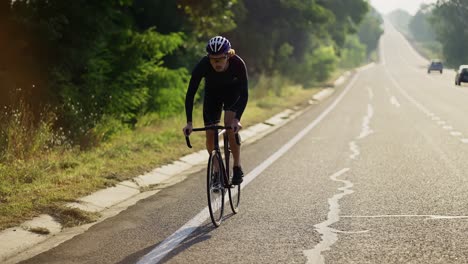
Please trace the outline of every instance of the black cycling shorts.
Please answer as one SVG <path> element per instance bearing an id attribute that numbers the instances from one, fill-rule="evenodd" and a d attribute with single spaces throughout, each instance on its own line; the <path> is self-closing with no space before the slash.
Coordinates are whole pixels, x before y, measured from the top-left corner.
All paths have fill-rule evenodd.
<path id="1" fill-rule="evenodd" d="M 235 96 L 217 97 L 211 97 L 205 96 L 203 106 L 203 117 L 205 126 L 214 125 L 220 123 L 221 116 L 222 110 L 227 111 L 237 112 L 238 104 L 240 98 L 239 94 Z"/>

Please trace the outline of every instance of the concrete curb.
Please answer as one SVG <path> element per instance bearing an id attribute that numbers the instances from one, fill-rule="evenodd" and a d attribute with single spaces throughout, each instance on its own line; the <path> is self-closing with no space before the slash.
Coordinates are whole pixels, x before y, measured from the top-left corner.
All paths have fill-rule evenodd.
<path id="1" fill-rule="evenodd" d="M 46 251 L 84 232 L 95 224 L 115 215 L 139 201 L 157 193 L 162 189 L 182 181 L 189 175 L 204 168 L 208 155 L 205 149 L 185 156 L 170 164 L 157 168 L 150 172 L 120 183 L 113 187 L 101 190 L 80 199 L 76 202 L 67 204 L 71 208 L 78 208 L 84 211 L 93 212 L 98 212 L 102 215 L 98 221 L 93 223 L 71 228 L 64 228 L 49 215 L 42 215 L 24 223 L 20 226 L 8 229 L 0 232 L 0 263 L 16 263 Z M 244 145 L 254 142 L 279 128 L 294 119 L 309 108 L 299 109 L 287 109 L 263 122 L 244 129 L 240 132 Z M 335 93 L 333 88 L 325 88 L 309 100 L 309 105 L 316 104 Z M 335 87 L 344 83 L 352 73 L 346 72 L 333 83 Z M 152 188 L 146 192 L 145 188 Z"/>

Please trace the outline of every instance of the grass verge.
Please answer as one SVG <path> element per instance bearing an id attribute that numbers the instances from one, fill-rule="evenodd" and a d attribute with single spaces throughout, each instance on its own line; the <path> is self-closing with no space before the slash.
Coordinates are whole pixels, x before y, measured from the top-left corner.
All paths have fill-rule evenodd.
<path id="1" fill-rule="evenodd" d="M 181 128 L 185 125 L 185 114 L 181 112 L 179 116 L 163 120 L 149 116 L 144 117 L 146 124 L 131 131 L 123 131 L 97 147 L 86 151 L 81 151 L 77 148 L 62 148 L 50 149 L 27 159 L 17 159 L 6 162 L 0 163 L 0 230 L 14 226 L 43 213 L 50 214 L 66 227 L 78 225 L 95 221 L 99 215 L 65 207 L 65 203 L 72 202 L 99 189 L 112 186 L 121 181 L 126 180 L 178 159 L 182 156 L 204 148 L 204 140 L 203 135 L 195 136 L 191 138 L 193 149 L 187 149 Z M 263 121 L 288 107 L 304 105 L 320 89 L 303 89 L 299 87 L 288 87 L 272 95 L 250 100 L 242 120 L 243 126 L 246 127 Z M 202 126 L 201 109 L 197 108 L 194 112 L 194 126 Z"/>

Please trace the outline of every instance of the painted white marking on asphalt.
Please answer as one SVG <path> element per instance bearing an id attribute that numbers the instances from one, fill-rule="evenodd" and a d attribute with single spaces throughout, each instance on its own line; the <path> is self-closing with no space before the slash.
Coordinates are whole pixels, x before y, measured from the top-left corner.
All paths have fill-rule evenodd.
<path id="1" fill-rule="evenodd" d="M 346 168 L 329 177 L 334 181 L 344 182 L 346 186 L 337 189 L 343 192 L 334 195 L 329 201 L 329 210 L 326 221 L 315 225 L 318 232 L 322 235 L 321 242 L 312 249 L 303 251 L 308 260 L 307 263 L 317 264 L 324 264 L 325 262 L 322 253 L 323 251 L 330 250 L 330 248 L 338 239 L 337 233 L 352 234 L 359 234 L 369 232 L 369 230 L 357 231 L 346 231 L 338 230 L 328 227 L 332 224 L 340 220 L 340 215 L 339 200 L 345 196 L 354 192 L 351 188 L 353 187 L 353 183 L 346 180 L 340 180 L 337 178 L 351 169 Z M 359 136 L 356 140 L 362 139 L 373 133 L 369 125 L 374 112 L 372 105 L 369 104 L 367 115 L 363 118 L 362 129 Z M 356 141 L 351 141 L 349 144 L 351 152 L 350 159 L 356 159 L 356 157 L 360 155 L 360 151 Z M 371 100 L 372 96 L 370 96 Z"/>
<path id="2" fill-rule="evenodd" d="M 329 177 L 334 181 L 341 182 L 346 185 L 337 189 L 343 191 L 335 195 L 328 200 L 329 206 L 329 211 L 327 216 L 327 220 L 323 222 L 316 225 L 317 230 L 321 235 L 321 242 L 312 249 L 302 251 L 307 258 L 307 264 L 324 264 L 325 262 L 322 253 L 324 251 L 330 250 L 330 247 L 338 240 L 338 236 L 336 230 L 328 226 L 332 225 L 340 220 L 340 209 L 339 200 L 345 196 L 350 194 L 354 192 L 351 188 L 353 187 L 353 183 L 346 180 L 341 180 L 337 178 L 350 170 L 349 168 L 345 168 Z"/>
<path id="3" fill-rule="evenodd" d="M 390 100 L 392 102 L 390 103 L 394 105 L 398 108 L 401 106 L 399 102 L 398 101 L 395 96 L 392 96 Z"/>
<path id="4" fill-rule="evenodd" d="M 423 112 L 424 114 L 429 115 L 430 114 L 429 110 L 425 109 Z"/>
<path id="5" fill-rule="evenodd" d="M 160 261 L 194 231 L 204 223 L 209 217 L 209 212 L 206 206 L 200 213 L 163 241 L 149 253 L 141 258 L 136 264 L 155 264 Z M 266 169 L 282 156 L 325 118 L 338 104 L 349 91 L 356 81 L 360 73 L 357 73 L 339 96 L 335 99 L 331 105 L 327 108 L 310 124 L 287 143 L 244 177 L 244 181 L 241 188 L 246 186 L 262 172 Z"/>
<path id="6" fill-rule="evenodd" d="M 369 104 L 368 107 L 368 113 L 366 117 L 364 117 L 362 128 L 363 126 L 363 129 L 360 134 L 358 138 L 359 139 L 361 139 L 373 133 L 373 132 L 372 128 L 371 130 L 369 124 L 372 117 L 374 113 L 372 105 Z"/>
<path id="7" fill-rule="evenodd" d="M 359 147 L 357 145 L 355 141 L 353 141 L 349 143 L 350 149 L 352 153 L 350 156 L 350 159 L 356 159 L 356 157 L 360 155 Z"/>
<path id="8" fill-rule="evenodd" d="M 373 130 L 369 126 L 371 118 L 373 117 L 373 107 L 369 103 L 368 108 L 368 112 L 366 116 L 364 117 L 360 134 L 356 139 L 357 140 L 363 139 L 364 138 L 373 133 Z M 359 147 L 356 143 L 355 141 L 351 141 L 349 144 L 352 154 L 350 155 L 350 159 L 354 160 L 355 159 L 360 155 L 360 151 Z"/>
<path id="9" fill-rule="evenodd" d="M 370 100 L 372 100 L 374 96 L 373 92 L 371 87 L 367 87 L 368 92 Z"/>
<path id="10" fill-rule="evenodd" d="M 427 218 L 436 220 L 439 219 L 468 219 L 468 216 L 455 216 L 435 215 L 355 215 L 357 216 L 349 215 L 344 215 L 340 217 L 343 218 Z"/>
<path id="11" fill-rule="evenodd" d="M 462 134 L 463 133 L 456 131 L 454 131 L 450 133 L 452 136 L 461 136 Z"/>
<path id="12" fill-rule="evenodd" d="M 136 263 L 140 264 L 153 264 L 157 263 L 176 247 L 187 237 L 204 223 L 209 216 L 208 206 L 198 214 L 192 219 L 183 226 L 172 235 L 167 238 L 156 248 L 146 255 Z"/>
<path id="13" fill-rule="evenodd" d="M 468 216 L 451 216 L 435 215 L 430 215 L 427 217 L 431 217 L 430 218 L 435 220 L 442 219 L 468 219 Z"/>
<path id="14" fill-rule="evenodd" d="M 465 138 L 461 139 L 461 142 L 467 144 L 468 144 L 468 138 Z"/>
<path id="15" fill-rule="evenodd" d="M 385 68 L 387 74 L 392 82 L 400 91 L 405 97 L 415 104 L 416 107 L 424 113 L 429 116 L 432 116 L 431 120 L 437 121 L 437 124 L 443 126 L 443 129 L 447 130 L 451 130 L 455 129 L 452 126 L 446 125 L 446 122 L 442 120 L 438 117 L 432 113 L 425 107 L 420 103 L 413 98 L 402 88 L 391 74 L 387 68 Z M 452 132 L 451 135 L 455 136 L 459 136 L 462 134 L 459 132 Z M 461 139 L 462 143 L 467 143 L 468 139 Z"/>
<path id="16" fill-rule="evenodd" d="M 335 228 L 335 232 L 337 233 L 350 234 L 358 234 L 367 233 L 371 230 L 354 231 L 346 231 L 336 230 Z"/>
<path id="17" fill-rule="evenodd" d="M 424 113 L 430 113 L 430 111 L 420 103 L 417 101 L 406 92 L 399 84 L 391 74 L 388 69 L 389 68 L 385 68 L 385 70 L 391 81 L 394 85 L 394 86 L 398 88 L 401 93 L 410 101 L 420 110 Z M 433 120 L 440 120 L 440 118 L 436 117 L 434 117 Z"/>

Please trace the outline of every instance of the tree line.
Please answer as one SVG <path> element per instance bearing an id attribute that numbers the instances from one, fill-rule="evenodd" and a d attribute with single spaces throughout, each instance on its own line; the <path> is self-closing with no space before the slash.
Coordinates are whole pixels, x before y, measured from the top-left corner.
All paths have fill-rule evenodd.
<path id="1" fill-rule="evenodd" d="M 369 3 L 364 0 L 168 0 L 102 0 L 98 1 L 82 0 L 71 1 L 55 0 L 0 0 L 0 56 L 2 60 L 0 67 L 0 104 L 6 113 L 2 118 L 7 118 L 19 93 L 38 121 L 44 112 L 53 113 L 54 125 L 68 132 L 67 138 L 76 140 L 91 133 L 96 126 L 105 122 L 135 125 L 143 114 L 152 113 L 164 118 L 183 111 L 186 87 L 194 64 L 203 56 L 205 43 L 210 37 L 222 34 L 230 39 L 236 52 L 246 61 L 251 80 L 262 74 L 268 76 L 280 75 L 295 83 L 308 85 L 327 79 L 340 63 L 349 67 L 358 65 L 368 58 L 377 45 L 381 31 L 380 26 L 381 20 L 375 11 L 369 12 Z"/>
<path id="2" fill-rule="evenodd" d="M 468 64 L 468 51 L 466 43 L 468 43 L 468 0 L 453 0 L 449 1 L 445 0 L 438 0 L 434 7 L 430 21 L 436 35 L 436 39 L 442 44 L 444 56 L 447 64 L 454 67 L 457 67 L 462 64 Z"/>
<path id="3" fill-rule="evenodd" d="M 462 64 L 468 64 L 468 49 L 465 47 L 468 42 L 468 0 L 439 0 L 434 4 L 423 4 L 414 16 L 407 14 L 399 15 L 400 17 L 406 17 L 406 19 L 399 19 L 399 21 L 406 21 L 406 27 L 413 37 L 418 41 L 424 43 L 428 43 L 428 47 L 434 50 L 441 50 L 444 61 L 448 66 L 457 67 Z M 394 22 L 398 14 L 392 14 Z M 399 27 L 404 29 L 404 26 Z"/>

